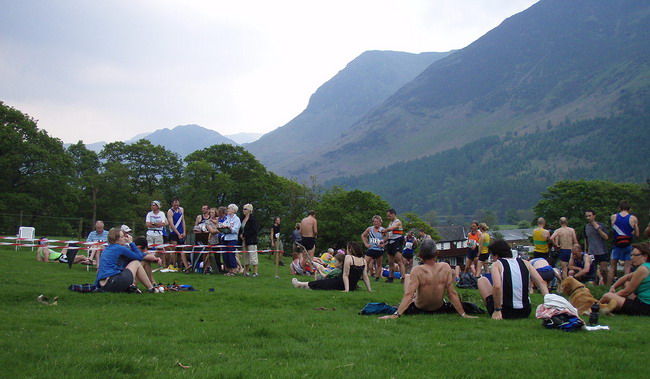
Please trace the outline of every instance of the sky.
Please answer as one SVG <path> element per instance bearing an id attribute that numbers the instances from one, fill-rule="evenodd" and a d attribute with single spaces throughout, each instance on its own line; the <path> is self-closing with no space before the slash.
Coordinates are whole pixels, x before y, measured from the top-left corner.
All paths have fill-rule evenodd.
<path id="1" fill-rule="evenodd" d="M 201 0 L 56 0 L 0 0 L 0 100 L 38 120 L 38 127 L 67 143 L 128 140 L 136 135 L 179 125 L 197 124 L 225 135 L 247 132 L 266 133 L 284 125 L 306 108 L 310 95 L 366 50 L 389 50 L 411 52 L 442 52 L 465 47 L 511 16 L 530 7 L 537 0 L 330 0 L 326 1 L 296 0 L 205 1 Z"/>

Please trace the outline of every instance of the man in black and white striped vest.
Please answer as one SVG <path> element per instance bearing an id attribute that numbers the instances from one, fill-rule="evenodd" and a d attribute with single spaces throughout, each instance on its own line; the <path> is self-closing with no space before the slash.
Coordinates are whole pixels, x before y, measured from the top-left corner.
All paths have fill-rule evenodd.
<path id="1" fill-rule="evenodd" d="M 495 240 L 488 248 L 495 261 L 490 268 L 492 283 L 485 276 L 478 280 L 479 291 L 492 318 L 496 320 L 504 319 L 527 318 L 531 312 L 530 300 L 528 293 L 531 278 L 543 295 L 549 294 L 546 283 L 528 261 L 512 257 L 512 252 L 507 242 L 503 240 Z"/>

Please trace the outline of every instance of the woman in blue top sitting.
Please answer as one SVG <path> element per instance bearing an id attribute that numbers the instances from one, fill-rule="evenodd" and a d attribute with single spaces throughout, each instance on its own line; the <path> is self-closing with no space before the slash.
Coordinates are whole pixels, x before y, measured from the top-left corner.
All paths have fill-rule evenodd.
<path id="1" fill-rule="evenodd" d="M 601 303 L 608 303 L 615 300 L 617 305 L 613 313 L 620 313 L 634 315 L 641 315 L 650 316 L 650 249 L 647 243 L 638 243 L 632 245 L 631 260 L 632 265 L 638 268 L 635 271 L 622 277 L 613 284 L 609 292 L 604 295 L 601 299 Z"/>
<path id="2" fill-rule="evenodd" d="M 96 278 L 95 285 L 104 291 L 111 292 L 140 292 L 137 288 L 138 281 L 144 284 L 149 292 L 158 292 L 153 286 L 140 262 L 144 260 L 155 262 L 160 266 L 162 263 L 160 259 L 151 254 L 142 253 L 132 241 L 132 236 L 123 232 L 121 228 L 117 227 L 110 230 L 108 237 L 108 245 L 103 251 L 99 267 Z"/>

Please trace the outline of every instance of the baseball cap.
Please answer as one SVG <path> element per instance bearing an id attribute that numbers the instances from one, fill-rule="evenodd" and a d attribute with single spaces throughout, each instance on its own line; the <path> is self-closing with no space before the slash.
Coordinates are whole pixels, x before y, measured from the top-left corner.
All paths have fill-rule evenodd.
<path id="1" fill-rule="evenodd" d="M 121 228 L 122 231 L 128 233 L 132 232 L 131 231 L 131 228 L 126 225 L 122 225 Z"/>

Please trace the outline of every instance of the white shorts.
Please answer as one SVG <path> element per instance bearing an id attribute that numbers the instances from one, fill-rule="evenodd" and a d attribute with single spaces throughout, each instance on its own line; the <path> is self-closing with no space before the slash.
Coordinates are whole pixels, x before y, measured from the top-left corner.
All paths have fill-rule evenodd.
<path id="1" fill-rule="evenodd" d="M 164 241 L 161 233 L 157 233 L 153 234 L 147 234 L 146 238 L 149 245 L 158 244 L 163 244 Z"/>
<path id="2" fill-rule="evenodd" d="M 258 264 L 258 260 L 257 245 L 246 245 L 245 248 L 248 252 L 247 253 L 243 253 L 244 255 L 244 264 L 246 265 L 250 265 L 257 266 Z"/>

